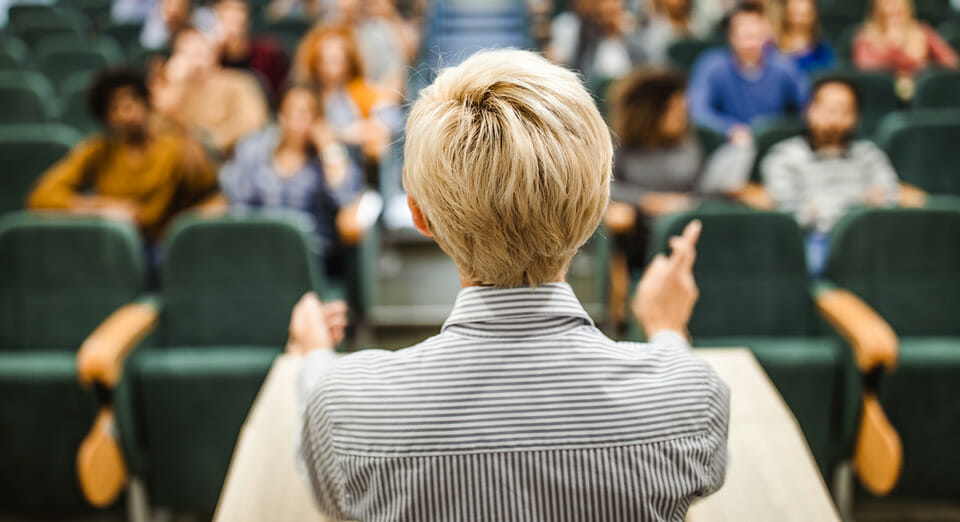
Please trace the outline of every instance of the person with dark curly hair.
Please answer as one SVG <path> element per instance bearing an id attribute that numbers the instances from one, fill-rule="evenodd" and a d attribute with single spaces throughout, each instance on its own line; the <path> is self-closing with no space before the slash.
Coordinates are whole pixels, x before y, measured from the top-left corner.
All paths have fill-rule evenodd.
<path id="1" fill-rule="evenodd" d="M 28 197 L 27 206 L 32 209 L 54 209 L 87 215 L 91 214 L 132 221 L 139 227 L 149 242 L 156 240 L 172 217 L 181 211 L 199 203 L 215 192 L 217 185 L 216 175 L 202 147 L 194 141 L 155 123 L 149 100 L 149 92 L 142 74 L 136 70 L 118 68 L 105 70 L 93 80 L 88 92 L 89 111 L 103 125 L 103 131 L 90 137 L 76 146 L 67 156 L 44 173 Z"/>

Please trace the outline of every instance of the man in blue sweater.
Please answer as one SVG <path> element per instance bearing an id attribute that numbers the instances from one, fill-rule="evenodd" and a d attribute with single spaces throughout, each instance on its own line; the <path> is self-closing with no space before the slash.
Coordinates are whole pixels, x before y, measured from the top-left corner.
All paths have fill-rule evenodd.
<path id="1" fill-rule="evenodd" d="M 749 125 L 758 118 L 797 112 L 803 108 L 808 96 L 809 83 L 792 61 L 780 54 L 769 42 L 770 31 L 762 9 L 757 3 L 743 3 L 734 8 L 727 17 L 726 26 L 729 48 L 708 51 L 699 59 L 694 67 L 688 95 L 691 115 L 695 123 L 724 133 L 735 143 L 746 144 L 752 141 Z"/>

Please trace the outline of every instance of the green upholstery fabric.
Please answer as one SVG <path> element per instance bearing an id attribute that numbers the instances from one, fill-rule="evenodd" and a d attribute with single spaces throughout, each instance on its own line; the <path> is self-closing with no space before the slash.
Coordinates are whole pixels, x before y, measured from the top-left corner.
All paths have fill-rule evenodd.
<path id="1" fill-rule="evenodd" d="M 53 217 L 16 213 L 0 218 L 0 398 L 0 512 L 29 512 L 36 514 L 89 510 L 76 482 L 74 466 L 78 445 L 93 423 L 97 405 L 92 392 L 78 387 L 74 353 L 86 337 L 112 312 L 133 299 L 140 289 L 142 276 L 141 247 L 135 231 L 127 225 L 93 219 Z"/>
<path id="2" fill-rule="evenodd" d="M 697 126 L 695 130 L 697 136 L 700 141 L 704 151 L 704 155 L 708 157 L 727 142 L 727 137 L 722 133 L 710 128 Z"/>
<path id="3" fill-rule="evenodd" d="M 672 64 L 685 70 L 692 69 L 700 55 L 707 50 L 713 47 L 724 45 L 724 42 L 715 40 L 691 38 L 693 39 L 683 39 L 672 43 L 667 50 L 667 54 L 669 59 Z"/>
<path id="4" fill-rule="evenodd" d="M 960 211 L 921 209 L 870 209 L 852 213 L 839 221 L 833 230 L 833 241 L 826 268 L 826 276 L 830 281 L 859 295 L 890 323 L 899 336 L 960 336 Z"/>
<path id="5" fill-rule="evenodd" d="M 0 512 L 7 514 L 73 512 L 87 508 L 73 471 L 77 448 L 95 419 L 97 404 L 92 392 L 80 389 L 77 383 L 74 353 L 41 351 L 23 353 L 0 351 L 0 467 Z"/>
<path id="6" fill-rule="evenodd" d="M 40 123 L 51 121 L 55 118 L 57 110 L 54 102 L 55 98 L 54 90 L 48 80 L 41 74 L 31 71 L 1 71 L 0 76 L 0 120 L 4 125 L 11 124 Z"/>
<path id="7" fill-rule="evenodd" d="M 756 156 L 751 173 L 751 181 L 761 183 L 762 179 L 760 172 L 760 164 L 762 160 L 772 147 L 783 140 L 802 134 L 805 128 L 801 118 L 792 116 L 776 117 L 756 124 L 754 131 L 754 141 L 756 149 Z"/>
<path id="8" fill-rule="evenodd" d="M 651 253 L 666 252 L 669 237 L 680 233 L 690 220 L 699 219 L 705 224 L 698 247 L 699 254 L 694 272 L 700 291 L 700 297 L 691 319 L 690 330 L 694 336 L 724 337 L 729 336 L 807 336 L 814 333 L 815 318 L 809 293 L 801 233 L 793 218 L 785 214 L 756 211 L 744 208 L 729 208 L 687 212 L 666 217 L 656 222 L 650 248 Z"/>
<path id="9" fill-rule="evenodd" d="M 960 395 L 960 337 L 936 338 L 901 338 L 900 349 L 900 361 L 895 373 L 883 376 L 878 395 L 891 422 L 898 430 L 904 446 L 904 459 L 901 478 L 892 495 L 934 499 L 957 499 L 960 495 L 960 452 L 956 448 L 957 434 L 960 429 L 960 411 L 957 406 L 957 399 Z"/>
<path id="10" fill-rule="evenodd" d="M 920 109 L 932 109 L 937 108 L 960 109 L 960 72 L 950 71 L 931 71 L 921 76 L 917 81 L 915 94 L 912 103 L 912 107 Z"/>
<path id="11" fill-rule="evenodd" d="M 847 70 L 840 72 L 828 72 L 820 76 L 828 76 L 845 78 L 853 83 L 859 88 L 862 99 L 861 119 L 860 130 L 862 135 L 868 137 L 874 136 L 878 126 L 883 117 L 899 108 L 900 102 L 896 92 L 894 80 L 890 74 L 882 72 L 870 72 Z"/>
<path id="12" fill-rule="evenodd" d="M 273 346 L 282 347 L 287 335 L 290 310 L 303 293 L 320 287 L 317 271 L 317 257 L 308 250 L 312 239 L 302 225 L 288 219 L 259 214 L 208 219 L 189 217 L 180 220 L 170 235 L 162 277 L 164 307 L 160 333 L 160 343 L 170 346 L 184 345 L 195 346 L 229 344 Z"/>
<path id="13" fill-rule="evenodd" d="M 135 298 L 142 285 L 142 252 L 136 231 L 126 225 L 106 220 L 42 216 L 18 213 L 9 215 L 0 220 L 0 348 L 5 351 L 54 350 L 73 352 L 87 336 L 112 312 Z"/>
<path id="14" fill-rule="evenodd" d="M 105 28 L 104 32 L 115 40 L 122 48 L 127 49 L 134 45 L 139 45 L 139 38 L 142 31 L 142 24 L 136 23 L 111 23 Z"/>
<path id="15" fill-rule="evenodd" d="M 878 131 L 878 142 L 888 154 L 900 178 L 904 181 L 932 193 L 960 195 L 960 157 L 957 153 L 957 145 L 960 141 L 960 110 L 934 110 L 930 109 L 891 115 L 884 119 Z"/>
<path id="16" fill-rule="evenodd" d="M 91 71 L 79 71 L 64 79 L 60 87 L 61 95 L 61 121 L 83 134 L 89 134 L 99 129 L 99 124 L 89 112 L 87 101 L 87 90 L 92 78 L 95 73 Z"/>
<path id="17" fill-rule="evenodd" d="M 66 78 L 77 72 L 97 72 L 112 64 L 120 63 L 123 59 L 123 54 L 117 44 L 109 38 L 105 37 L 87 43 L 81 47 L 77 47 L 72 38 L 63 39 L 54 37 L 46 39 L 39 43 L 34 56 L 40 70 L 56 85 L 60 86 Z"/>
<path id="18" fill-rule="evenodd" d="M 824 337 L 812 338 L 756 337 L 705 337 L 695 339 L 695 347 L 749 347 L 798 420 L 823 476 L 829 480 L 831 476 L 830 464 L 840 457 L 836 452 L 842 403 L 836 401 L 843 391 L 843 375 L 841 369 L 842 348 L 839 340 Z"/>
<path id="19" fill-rule="evenodd" d="M 0 125 L 0 158 L 3 158 L 3 168 L 0 168 L 0 183 L 4 187 L 0 194 L 0 214 L 24 208 L 29 191 L 43 172 L 67 154 L 71 147 L 82 138 L 74 129 L 60 124 L 38 124 L 34 125 Z"/>
<path id="20" fill-rule="evenodd" d="M 216 504 L 241 427 L 273 361 L 281 349 L 274 347 L 206 347 L 197 347 L 145 349 L 137 358 L 134 395 L 140 406 L 137 411 L 138 427 L 147 459 L 146 467 L 151 503 L 176 510 L 201 511 L 212 510 Z"/>
<path id="21" fill-rule="evenodd" d="M 836 224 L 825 275 L 833 282 L 858 294 L 891 325 L 900 337 L 899 362 L 893 374 L 882 374 L 878 386 L 878 395 L 892 424 L 897 428 L 904 446 L 904 466 L 900 480 L 892 495 L 923 499 L 929 498 L 954 499 L 960 494 L 960 455 L 956 450 L 956 430 L 960 428 L 960 411 L 956 406 L 956 398 L 960 392 L 960 218 L 960 210 L 912 209 L 873 209 L 852 213 Z"/>

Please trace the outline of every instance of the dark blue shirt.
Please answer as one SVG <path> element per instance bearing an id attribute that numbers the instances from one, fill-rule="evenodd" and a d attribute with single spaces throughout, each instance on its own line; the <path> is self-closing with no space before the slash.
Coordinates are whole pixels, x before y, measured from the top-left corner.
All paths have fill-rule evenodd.
<path id="1" fill-rule="evenodd" d="M 809 74 L 827 70 L 833 67 L 835 60 L 835 55 L 833 49 L 827 43 L 820 41 L 814 46 L 795 53 L 790 54 L 800 71 Z"/>
<path id="2" fill-rule="evenodd" d="M 728 48 L 710 50 L 704 53 L 695 64 L 688 92 L 690 112 L 695 123 L 725 133 L 735 124 L 749 124 L 761 117 L 769 117 L 798 112 L 805 106 L 809 93 L 809 82 L 793 61 L 771 47 L 765 52 L 762 64 L 756 71 L 745 72 L 740 69 Z"/>

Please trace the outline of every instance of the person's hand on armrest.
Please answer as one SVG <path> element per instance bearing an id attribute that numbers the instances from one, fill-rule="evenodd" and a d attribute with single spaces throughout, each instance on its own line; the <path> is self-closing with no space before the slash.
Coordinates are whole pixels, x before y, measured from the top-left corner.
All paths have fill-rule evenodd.
<path id="1" fill-rule="evenodd" d="M 287 353 L 305 355 L 314 350 L 332 350 L 344 339 L 347 322 L 347 303 L 339 300 L 323 304 L 315 292 L 307 292 L 293 308 L 289 330 L 289 341 L 287 347 Z"/>
<path id="2" fill-rule="evenodd" d="M 696 256 L 696 245 L 702 229 L 700 221 L 695 220 L 688 224 L 681 236 L 671 238 L 670 245 L 672 252 L 669 257 L 659 253 L 651 262 L 638 286 L 635 299 L 632 304 L 633 313 L 649 339 L 658 333 L 664 331 L 685 332 L 699 294 L 692 271 Z"/>

